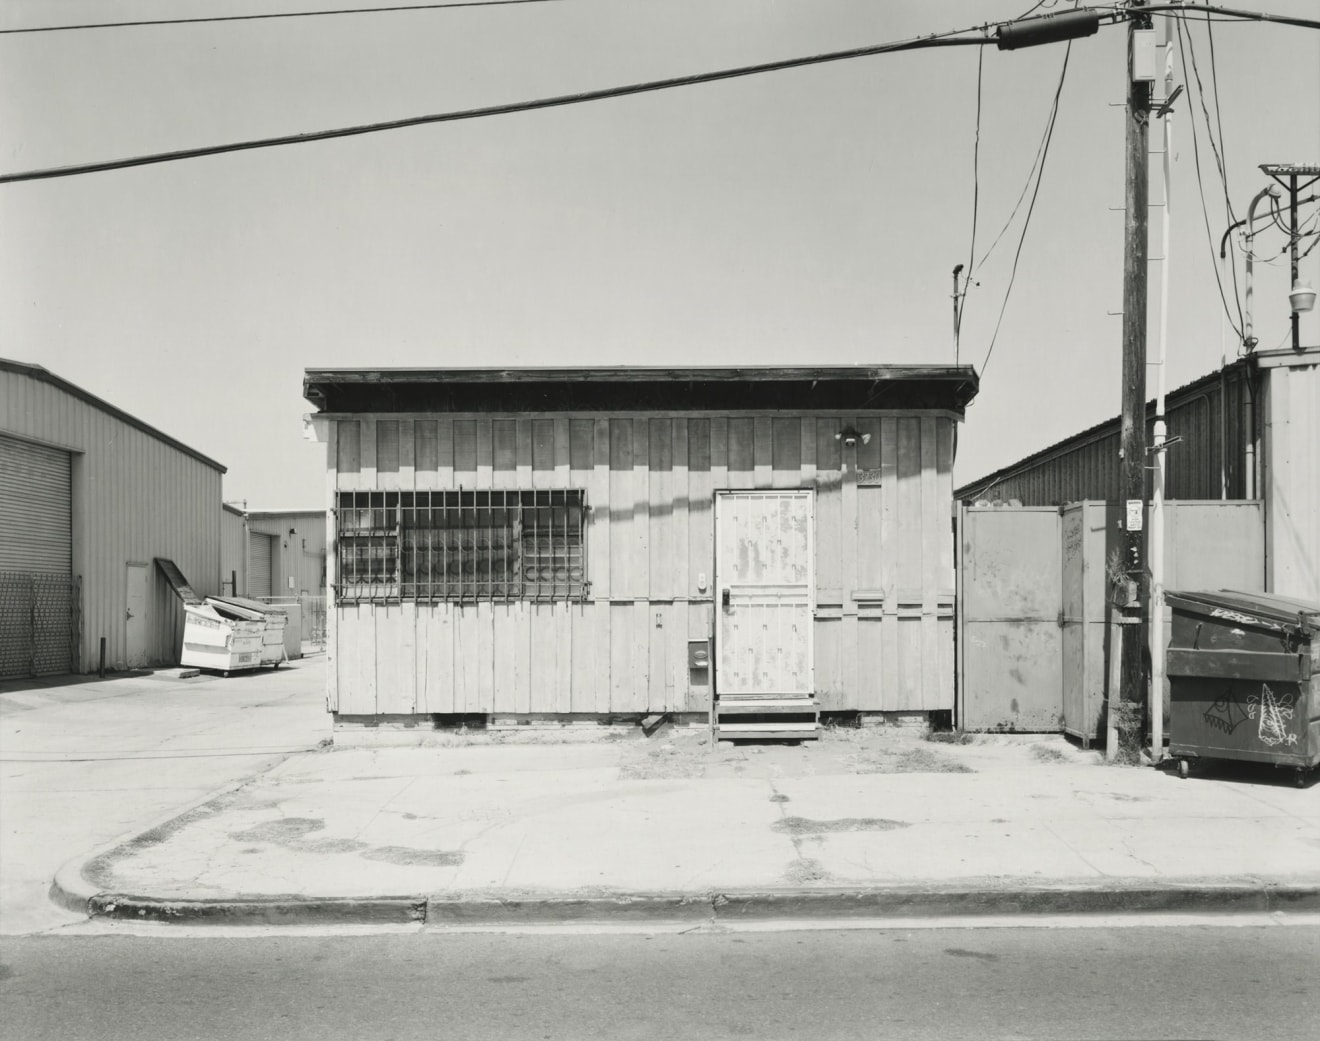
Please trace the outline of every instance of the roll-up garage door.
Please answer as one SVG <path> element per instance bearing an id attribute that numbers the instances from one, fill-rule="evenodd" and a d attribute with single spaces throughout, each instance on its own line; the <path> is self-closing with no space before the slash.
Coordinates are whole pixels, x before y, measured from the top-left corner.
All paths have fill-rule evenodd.
<path id="1" fill-rule="evenodd" d="M 271 583 L 272 565 L 272 536 L 260 533 L 249 532 L 249 566 L 248 597 L 268 597 L 272 595 Z"/>
<path id="2" fill-rule="evenodd" d="M 0 436 L 0 571 L 68 575 L 71 571 L 70 455 L 66 452 Z"/>
<path id="3" fill-rule="evenodd" d="M 76 666 L 76 587 L 71 572 L 71 526 L 70 455 L 66 452 L 0 435 L 0 678 L 71 672 Z"/>

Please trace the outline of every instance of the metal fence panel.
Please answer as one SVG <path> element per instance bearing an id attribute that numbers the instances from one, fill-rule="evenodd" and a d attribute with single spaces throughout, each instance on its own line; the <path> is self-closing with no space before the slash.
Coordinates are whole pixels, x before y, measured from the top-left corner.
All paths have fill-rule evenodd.
<path id="1" fill-rule="evenodd" d="M 76 671 L 79 636 L 79 584 L 77 579 L 68 575 L 0 572 L 0 677 L 9 678 L 66 673 Z"/>

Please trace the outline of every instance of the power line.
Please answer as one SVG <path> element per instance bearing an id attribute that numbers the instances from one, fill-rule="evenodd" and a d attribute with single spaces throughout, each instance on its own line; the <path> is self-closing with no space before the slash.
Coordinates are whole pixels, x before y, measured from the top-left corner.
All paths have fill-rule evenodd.
<path id="1" fill-rule="evenodd" d="M 1031 167 L 1025 180 L 1023 188 L 1008 218 L 990 246 L 975 265 L 976 270 L 980 269 L 986 262 L 1010 227 L 1029 191 L 1033 183 L 1033 178 L 1042 158 L 1052 126 L 1053 112 L 1053 107 L 1051 113 L 1047 118 L 1040 142 Z"/>
<path id="2" fill-rule="evenodd" d="M 994 349 L 1015 279 L 1018 265 L 1043 176 L 1050 143 L 1057 117 L 1060 99 L 1066 78 L 1072 43 L 1069 40 L 1062 65 L 1059 80 L 1055 93 L 1050 117 L 1040 156 L 1039 169 L 1019 240 L 1003 301 L 989 348 L 981 367 L 981 378 L 983 378 Z"/>
<path id="3" fill-rule="evenodd" d="M 984 49 L 978 52 L 976 98 L 976 116 L 973 163 L 973 202 L 970 243 L 964 286 L 960 296 L 956 302 L 957 306 L 954 337 L 956 347 L 959 341 L 963 311 L 967 293 L 973 280 L 972 265 L 974 260 L 979 204 L 979 145 L 981 130 Z"/>
<path id="4" fill-rule="evenodd" d="M 411 127 L 549 109 L 583 103 L 635 95 L 868 56 L 938 47 L 993 44 L 992 37 L 970 37 L 960 35 L 973 30 L 955 30 L 914 39 L 804 57 L 788 59 L 572 94 L 312 132 L 137 156 L 113 160 L 5 174 L 0 174 L 0 184 L 73 176 L 244 151 L 342 138 Z"/>
<path id="5" fill-rule="evenodd" d="M 1232 258 L 1235 285 L 1234 302 L 1238 316 L 1238 322 L 1234 322 L 1233 313 L 1230 308 L 1218 265 L 1213 263 L 1214 237 L 1210 227 L 1199 154 L 1198 132 L 1193 108 L 1189 122 L 1192 130 L 1193 150 L 1198 189 L 1206 234 L 1212 253 L 1212 263 L 1222 305 L 1230 324 L 1241 340 L 1244 321 L 1239 294 L 1236 289 L 1236 260 Z M 1176 25 L 1185 80 L 1187 66 L 1182 19 L 1176 19 Z"/>
<path id="6" fill-rule="evenodd" d="M 0 34 L 26 34 L 83 30 L 187 24 L 231 22 L 399 12 L 459 8 L 549 3 L 561 0 L 454 0 L 454 2 L 292 12 L 279 12 L 255 14 L 127 21 L 5 29 L 0 29 Z"/>
<path id="7" fill-rule="evenodd" d="M 1194 9 L 1208 14 L 1217 14 L 1233 19 L 1273 23 L 1303 28 L 1320 29 L 1320 20 L 1307 19 L 1290 16 L 1269 14 L 1262 12 L 1206 5 Z M 1184 3 L 1145 6 L 1141 9 L 1144 14 L 1167 12 L 1175 12 L 1181 15 L 1193 9 Z M 1117 11 L 1127 11 L 1125 7 L 1115 5 L 1104 8 Z"/>

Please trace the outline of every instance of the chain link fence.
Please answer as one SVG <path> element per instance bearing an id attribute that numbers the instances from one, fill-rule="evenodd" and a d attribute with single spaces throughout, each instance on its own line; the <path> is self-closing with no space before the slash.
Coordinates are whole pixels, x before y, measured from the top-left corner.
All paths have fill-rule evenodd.
<path id="1" fill-rule="evenodd" d="M 0 679 L 76 672 L 79 668 L 79 657 L 81 614 L 80 580 L 74 576 L 0 571 Z"/>
<path id="2" fill-rule="evenodd" d="M 326 641 L 326 597 L 322 595 L 312 595 L 304 593 L 296 596 L 267 596 L 252 598 L 273 606 L 296 605 L 300 607 L 301 642 L 305 647 L 309 646 L 314 650 L 324 650 Z"/>

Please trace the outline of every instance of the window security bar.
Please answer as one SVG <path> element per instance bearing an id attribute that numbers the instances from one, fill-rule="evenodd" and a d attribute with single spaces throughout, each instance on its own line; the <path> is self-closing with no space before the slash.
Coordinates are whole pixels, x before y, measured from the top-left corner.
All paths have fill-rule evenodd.
<path id="1" fill-rule="evenodd" d="M 591 587 L 586 574 L 585 535 L 587 508 L 583 490 L 463 490 L 453 491 L 347 491 L 338 493 L 335 510 L 339 567 L 335 593 L 339 602 L 492 602 L 585 600 Z"/>

